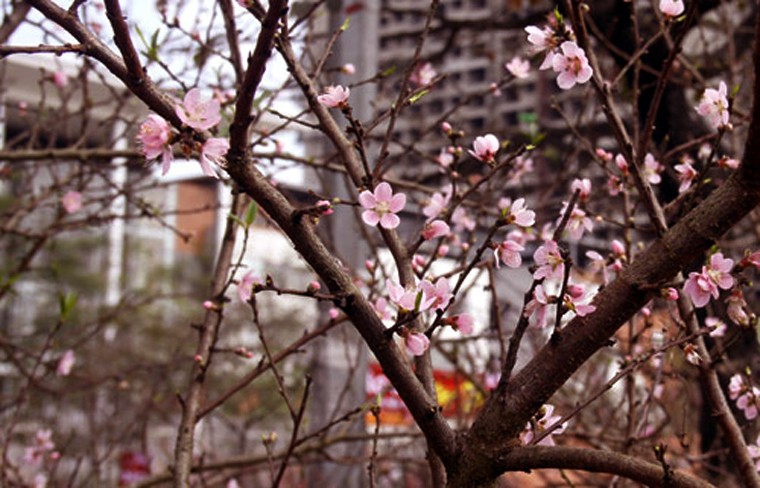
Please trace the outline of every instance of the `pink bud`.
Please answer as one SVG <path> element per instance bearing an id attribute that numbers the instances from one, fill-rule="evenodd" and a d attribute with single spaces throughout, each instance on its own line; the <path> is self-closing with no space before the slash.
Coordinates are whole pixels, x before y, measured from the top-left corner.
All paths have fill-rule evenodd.
<path id="1" fill-rule="evenodd" d="M 320 200 L 316 202 L 316 207 L 321 207 L 321 211 L 322 215 L 330 215 L 334 213 L 334 209 L 333 208 L 331 202 L 330 202 L 326 200 Z"/>
<path id="2" fill-rule="evenodd" d="M 334 320 L 338 318 L 339 314 L 339 310 L 337 308 L 333 307 L 334 308 L 330 308 L 328 312 L 329 317 Z"/>
<path id="3" fill-rule="evenodd" d="M 664 295 L 666 299 L 670 301 L 674 301 L 678 300 L 679 296 L 678 292 L 675 288 L 671 287 L 670 287 L 665 290 Z"/>
<path id="4" fill-rule="evenodd" d="M 413 258 L 413 264 L 421 267 L 425 265 L 426 263 L 425 257 L 420 255 L 415 255 Z"/>
<path id="5" fill-rule="evenodd" d="M 449 246 L 445 244 L 443 244 L 438 248 L 437 255 L 440 257 L 444 257 L 448 254 L 449 250 Z"/>
<path id="6" fill-rule="evenodd" d="M 351 75 L 355 74 L 355 66 L 351 63 L 345 63 L 341 68 L 341 72 L 345 73 L 343 74 Z"/>
<path id="7" fill-rule="evenodd" d="M 446 236 L 450 234 L 450 230 L 449 225 L 445 222 L 441 220 L 436 220 L 426 224 L 422 232 L 422 236 L 425 240 L 429 240 L 440 237 Z"/>
<path id="8" fill-rule="evenodd" d="M 53 73 L 52 78 L 54 84 L 60 88 L 66 87 L 68 83 L 68 79 L 66 74 L 60 70 Z"/>
<path id="9" fill-rule="evenodd" d="M 611 244 L 611 247 L 614 254 L 618 256 L 624 256 L 625 254 L 625 248 L 623 244 L 618 240 L 613 240 Z"/>
<path id="10" fill-rule="evenodd" d="M 320 290 L 321 286 L 319 282 L 317 281 L 311 281 L 307 286 L 307 291 L 310 293 L 314 293 Z"/>
<path id="11" fill-rule="evenodd" d="M 405 343 L 408 350 L 411 354 L 415 356 L 419 356 L 423 354 L 429 347 L 430 342 L 428 338 L 425 334 L 413 332 L 406 335 L 405 339 Z"/>
<path id="12" fill-rule="evenodd" d="M 207 300 L 203 302 L 203 307 L 207 310 L 214 310 L 216 309 L 216 305 L 211 300 Z"/>
<path id="13" fill-rule="evenodd" d="M 365 268 L 366 268 L 368 272 L 373 273 L 375 268 L 375 265 L 373 261 L 368 259 L 368 260 L 365 261 Z"/>
<path id="14" fill-rule="evenodd" d="M 449 135 L 452 131 L 453 130 L 451 125 L 446 121 L 443 121 L 440 126 L 442 131 L 446 134 Z"/>
<path id="15" fill-rule="evenodd" d="M 199 364 L 203 364 L 203 357 L 200 355 L 198 354 L 194 356 L 194 361 Z"/>

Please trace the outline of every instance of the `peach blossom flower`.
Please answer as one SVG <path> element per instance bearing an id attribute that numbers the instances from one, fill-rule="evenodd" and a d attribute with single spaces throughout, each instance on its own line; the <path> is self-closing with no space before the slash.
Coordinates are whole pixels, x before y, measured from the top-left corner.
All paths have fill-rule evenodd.
<path id="1" fill-rule="evenodd" d="M 348 98 L 351 90 L 340 85 L 336 86 L 329 86 L 325 88 L 325 93 L 317 97 L 318 102 L 328 108 L 345 108 L 348 104 Z"/>
<path id="2" fill-rule="evenodd" d="M 197 88 L 192 88 L 185 96 L 182 105 L 176 105 L 175 110 L 176 114 L 182 121 L 186 125 L 200 131 L 207 130 L 216 125 L 221 121 L 220 106 L 219 101 L 213 98 L 206 101 L 201 101 L 201 90 Z"/>
<path id="3" fill-rule="evenodd" d="M 359 202 L 365 210 L 362 214 L 362 219 L 367 225 L 374 226 L 379 224 L 382 227 L 388 229 L 394 229 L 400 224 L 400 220 L 396 213 L 400 212 L 404 207 L 406 203 L 406 195 L 402 193 L 393 194 L 391 186 L 387 182 L 383 182 L 376 186 L 374 193 L 367 190 L 363 191 L 359 196 Z"/>

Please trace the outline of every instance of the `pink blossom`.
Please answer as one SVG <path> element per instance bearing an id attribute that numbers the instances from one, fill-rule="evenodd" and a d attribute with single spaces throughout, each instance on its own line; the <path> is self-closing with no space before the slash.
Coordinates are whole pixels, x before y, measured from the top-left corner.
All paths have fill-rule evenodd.
<path id="1" fill-rule="evenodd" d="M 33 481 L 32 488 L 47 488 L 48 480 L 47 476 L 41 473 L 37 473 L 34 477 Z"/>
<path id="2" fill-rule="evenodd" d="M 574 207 L 571 213 L 565 229 L 567 232 L 569 237 L 574 240 L 580 240 L 582 237 L 585 231 L 591 232 L 593 229 L 593 224 L 590 218 L 586 217 L 586 212 L 577 207 Z M 558 225 L 567 210 L 568 202 L 563 202 L 563 206 L 560 212 L 560 216 L 557 222 Z"/>
<path id="3" fill-rule="evenodd" d="M 737 159 L 731 158 L 727 156 L 723 156 L 717 161 L 717 165 L 722 168 L 727 169 L 737 169 L 739 165 L 739 161 Z"/>
<path id="4" fill-rule="evenodd" d="M 501 260 L 507 267 L 514 268 L 519 268 L 522 262 L 521 253 L 525 248 L 517 242 L 508 239 L 503 242 L 494 250 L 495 262 L 497 269 Z"/>
<path id="5" fill-rule="evenodd" d="M 405 344 L 408 350 L 411 354 L 415 356 L 419 356 L 423 354 L 429 347 L 430 341 L 428 337 L 422 333 L 412 332 L 405 335 Z"/>
<path id="6" fill-rule="evenodd" d="M 70 214 L 76 212 L 82 208 L 82 193 L 75 191 L 69 191 L 61 198 L 61 202 L 66 212 Z"/>
<path id="7" fill-rule="evenodd" d="M 68 78 L 66 74 L 62 70 L 58 70 L 52 74 L 52 80 L 55 85 L 60 88 L 65 88 L 68 84 Z"/>
<path id="8" fill-rule="evenodd" d="M 676 165 L 674 167 L 678 174 L 678 178 L 680 182 L 679 193 L 682 193 L 688 190 L 691 186 L 693 181 L 698 174 L 691 164 L 690 160 L 685 160 L 682 164 Z"/>
<path id="9" fill-rule="evenodd" d="M 175 111 L 177 115 L 185 125 L 200 131 L 207 130 L 215 126 L 221 121 L 220 106 L 219 101 L 213 98 L 206 101 L 201 101 L 201 91 L 197 88 L 192 88 L 185 96 L 182 105 L 175 105 Z"/>
<path id="10" fill-rule="evenodd" d="M 368 225 L 372 226 L 379 225 L 386 229 L 394 229 L 400 224 L 400 220 L 396 213 L 400 212 L 404 207 L 406 203 L 406 195 L 402 193 L 393 194 L 391 186 L 387 182 L 383 182 L 376 186 L 374 193 L 367 190 L 363 191 L 359 196 L 359 202 L 365 210 L 362 214 L 363 221 Z"/>
<path id="11" fill-rule="evenodd" d="M 625 247 L 623 243 L 617 239 L 614 239 L 611 243 L 611 249 L 613 254 L 618 257 L 625 257 L 626 253 Z"/>
<path id="12" fill-rule="evenodd" d="M 738 325 L 745 327 L 750 326 L 750 318 L 747 312 L 747 303 L 745 300 L 741 289 L 735 288 L 726 300 L 727 306 L 726 313 L 731 320 Z"/>
<path id="13" fill-rule="evenodd" d="M 455 224 L 454 228 L 455 232 L 460 232 L 464 230 L 473 231 L 476 226 L 476 222 L 471 217 L 467 211 L 463 207 L 459 207 L 452 213 L 451 221 Z"/>
<path id="14" fill-rule="evenodd" d="M 199 162 L 203 172 L 207 176 L 218 178 L 218 176 L 212 167 L 211 163 L 221 166 L 224 160 L 224 158 L 229 149 L 229 141 L 225 138 L 209 138 L 204 143 L 202 147 Z"/>
<path id="15" fill-rule="evenodd" d="M 388 307 L 388 303 L 386 299 L 382 297 L 378 297 L 373 304 L 373 308 L 380 319 L 384 321 L 388 321 L 392 319 L 392 314 L 390 308 Z"/>
<path id="16" fill-rule="evenodd" d="M 585 253 L 586 257 L 591 261 L 591 267 L 594 272 L 597 273 L 601 272 L 604 284 L 608 282 L 607 261 L 602 255 L 595 251 L 591 250 Z"/>
<path id="17" fill-rule="evenodd" d="M 328 108 L 344 108 L 348 106 L 348 100 L 350 93 L 350 89 L 340 85 L 335 86 L 329 86 L 325 88 L 325 93 L 317 97 L 318 102 Z"/>
<path id="18" fill-rule="evenodd" d="M 730 273 L 733 266 L 733 260 L 729 259 L 723 257 L 722 253 L 717 253 L 711 256 L 709 265 L 703 267 L 701 273 L 692 272 L 684 285 L 683 290 L 691 299 L 695 307 L 702 308 L 709 302 L 711 296 L 716 299 L 719 297 L 719 288 L 726 290 L 732 287 L 734 283 L 734 279 Z"/>
<path id="19" fill-rule="evenodd" d="M 609 152 L 602 148 L 596 148 L 595 151 L 595 155 L 605 164 L 613 160 L 613 155 Z"/>
<path id="20" fill-rule="evenodd" d="M 508 198 L 501 198 L 498 203 L 498 207 L 501 211 L 502 217 L 506 222 L 508 224 L 514 223 L 522 227 L 529 227 L 535 225 L 535 212 L 527 209 L 525 206 L 525 198 L 519 198 L 513 202 Z"/>
<path id="21" fill-rule="evenodd" d="M 162 118 L 154 114 L 150 114 L 147 118 L 140 126 L 137 139 L 141 146 L 143 154 L 148 161 L 162 156 L 162 174 L 165 175 L 169 170 L 173 156 L 170 145 L 171 131 L 169 124 Z"/>
<path id="22" fill-rule="evenodd" d="M 502 93 L 497 83 L 492 82 L 489 86 L 489 91 L 492 96 L 497 97 L 501 96 Z"/>
<path id="23" fill-rule="evenodd" d="M 415 69 L 408 80 L 419 87 L 426 86 L 433 82 L 434 78 L 437 76 L 437 72 L 434 69 L 431 63 L 427 62 L 416 65 Z"/>
<path id="24" fill-rule="evenodd" d="M 711 88 L 706 89 L 696 109 L 699 114 L 707 118 L 710 124 L 717 129 L 729 126 L 729 105 L 727 97 L 727 88 L 725 83 L 721 80 L 718 90 Z"/>
<path id="25" fill-rule="evenodd" d="M 553 405 L 545 404 L 534 417 L 534 422 L 528 422 L 524 430 L 520 435 L 520 440 L 527 445 L 532 443 L 533 439 L 561 420 L 561 416 L 554 414 L 554 409 Z M 551 432 L 551 433 L 538 442 L 538 445 L 553 446 L 556 444 L 551 436 L 563 433 L 567 426 L 566 421 Z"/>
<path id="26" fill-rule="evenodd" d="M 557 80 L 558 86 L 562 89 L 570 89 L 577 83 L 586 83 L 591 77 L 593 72 L 589 64 L 583 49 L 577 46 L 576 42 L 568 41 L 564 41 L 560 47 L 562 53 L 555 54 L 552 60 L 552 67 L 555 72 L 559 73 Z"/>
<path id="27" fill-rule="evenodd" d="M 209 300 L 205 300 L 202 304 L 203 308 L 207 310 L 216 310 L 219 308 L 218 307 L 213 301 Z"/>
<path id="28" fill-rule="evenodd" d="M 472 333 L 474 329 L 474 318 L 470 314 L 466 313 L 462 313 L 448 318 L 444 321 L 463 334 L 468 335 Z"/>
<path id="29" fill-rule="evenodd" d="M 583 202 L 587 201 L 590 195 L 592 187 L 590 180 L 587 178 L 581 179 L 575 178 L 571 184 L 571 192 L 579 192 L 579 201 Z"/>
<path id="30" fill-rule="evenodd" d="M 414 311 L 417 299 L 418 289 L 409 287 L 405 288 L 398 284 L 390 280 L 386 280 L 386 287 L 390 300 L 398 306 L 401 310 Z"/>
<path id="31" fill-rule="evenodd" d="M 483 162 L 491 164 L 495 162 L 495 156 L 500 147 L 499 141 L 494 134 L 487 134 L 484 136 L 477 136 L 473 143 L 473 149 L 467 151 L 475 158 Z"/>
<path id="32" fill-rule="evenodd" d="M 29 464 L 35 464 L 39 463 L 46 452 L 52 451 L 55 447 L 51 439 L 52 433 L 50 429 L 39 429 L 35 435 L 34 443 L 32 445 L 25 448 L 24 461 Z"/>
<path id="33" fill-rule="evenodd" d="M 435 220 L 425 224 L 424 228 L 422 232 L 422 236 L 425 240 L 429 240 L 450 235 L 450 229 L 449 225 L 445 222 L 441 220 Z"/>
<path id="34" fill-rule="evenodd" d="M 336 307 L 331 307 L 328 311 L 328 315 L 331 320 L 335 320 L 339 317 L 340 313 L 339 309 L 335 308 Z"/>
<path id="35" fill-rule="evenodd" d="M 736 374 L 731 377 L 729 385 L 729 395 L 730 399 L 735 400 L 736 406 L 743 411 L 744 415 L 747 420 L 754 420 L 758 415 L 758 404 L 760 400 L 760 389 L 747 383 L 745 378 L 738 374 Z"/>
<path id="36" fill-rule="evenodd" d="M 541 70 L 552 68 L 552 60 L 554 56 L 554 51 L 557 46 L 557 41 L 553 30 L 549 26 L 545 26 L 541 29 L 532 25 L 525 27 L 525 30 L 528 34 L 528 42 L 533 45 L 531 52 L 535 54 L 546 52 L 546 56 L 539 68 Z"/>
<path id="37" fill-rule="evenodd" d="M 596 308 L 592 305 L 582 303 L 587 299 L 585 289 L 582 285 L 576 284 L 572 284 L 567 287 L 567 292 L 564 297 L 564 304 L 567 309 L 576 313 L 577 315 L 582 317 L 594 312 Z"/>
<path id="38" fill-rule="evenodd" d="M 647 153 L 644 160 L 643 176 L 645 177 L 650 184 L 655 185 L 661 183 L 661 178 L 660 174 L 663 169 L 662 165 L 657 161 L 651 153 Z"/>
<path id="39" fill-rule="evenodd" d="M 664 292 L 664 298 L 669 301 L 674 301 L 678 300 L 679 296 L 679 295 L 678 291 L 674 288 L 672 287 L 668 287 Z"/>
<path id="40" fill-rule="evenodd" d="M 326 216 L 334 213 L 334 209 L 331 202 L 327 200 L 320 200 L 315 203 L 316 208 L 320 209 L 321 214 Z"/>
<path id="41" fill-rule="evenodd" d="M 524 312 L 524 316 L 529 317 L 535 313 L 536 315 L 536 326 L 539 328 L 544 328 L 547 323 L 548 306 L 550 303 L 549 299 L 542 284 L 538 284 L 535 288 L 533 293 L 533 297 L 526 306 Z"/>
<path id="42" fill-rule="evenodd" d="M 534 234 L 525 230 L 526 229 L 518 228 L 512 230 L 508 232 L 506 238 L 524 246 L 529 242 L 536 240 L 536 238 Z"/>
<path id="43" fill-rule="evenodd" d="M 629 174 L 629 165 L 625 157 L 621 154 L 617 154 L 614 159 L 616 165 L 623 175 L 626 176 Z"/>
<path id="44" fill-rule="evenodd" d="M 254 285 L 261 285 L 261 279 L 251 271 L 246 272 L 240 280 L 237 288 L 238 296 L 241 301 L 245 302 L 249 301 L 253 292 Z"/>
<path id="45" fill-rule="evenodd" d="M 509 62 L 505 64 L 505 69 L 515 77 L 520 79 L 527 78 L 529 74 L 530 69 L 530 65 L 529 61 L 523 59 L 515 55 Z"/>
<path id="46" fill-rule="evenodd" d="M 431 221 L 441 214 L 448 204 L 450 200 L 450 194 L 451 190 L 449 186 L 448 190 L 443 193 L 435 192 L 430 198 L 427 205 L 423 209 L 423 214 Z"/>
<path id="47" fill-rule="evenodd" d="M 429 305 L 425 308 L 427 309 L 431 308 L 437 310 L 443 310 L 448 305 L 451 300 L 452 296 L 450 289 L 450 285 L 448 281 L 445 277 L 441 277 L 433 284 L 426 280 L 421 281 L 418 287 L 424 294 L 424 302 L 429 302 Z"/>
<path id="48" fill-rule="evenodd" d="M 538 247 L 534 253 L 534 260 L 538 267 L 534 273 L 534 279 L 563 279 L 565 267 L 563 258 L 561 255 L 557 242 L 553 240 L 548 240 Z"/>
<path id="49" fill-rule="evenodd" d="M 677 17 L 683 13 L 685 9 L 684 4 L 682 0 L 660 0 L 659 5 L 660 11 L 667 17 Z"/>
<path id="50" fill-rule="evenodd" d="M 721 320 L 715 317 L 707 317 L 705 320 L 705 324 L 712 329 L 709 334 L 712 337 L 723 337 L 727 330 L 727 324 Z"/>
<path id="51" fill-rule="evenodd" d="M 607 189 L 610 196 L 616 196 L 622 191 L 623 187 L 623 183 L 621 179 L 614 175 L 611 175 L 608 180 L 607 185 Z"/>
<path id="52" fill-rule="evenodd" d="M 454 156 L 449 152 L 445 149 L 442 149 L 436 159 L 442 170 L 443 169 L 449 168 L 454 161 Z"/>
<path id="53" fill-rule="evenodd" d="M 57 376 L 68 376 L 70 373 L 76 360 L 75 354 L 73 350 L 69 349 L 70 350 L 66 350 L 59 360 L 56 371 Z"/>
<path id="54" fill-rule="evenodd" d="M 698 351 L 697 347 L 690 343 L 686 343 L 683 348 L 683 350 L 686 360 L 690 363 L 694 365 L 698 365 L 701 363 L 702 359 Z"/>

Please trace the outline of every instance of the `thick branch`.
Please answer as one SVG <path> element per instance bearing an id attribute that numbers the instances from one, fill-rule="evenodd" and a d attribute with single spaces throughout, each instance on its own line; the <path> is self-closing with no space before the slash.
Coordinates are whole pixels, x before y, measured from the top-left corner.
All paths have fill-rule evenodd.
<path id="1" fill-rule="evenodd" d="M 650 487 L 670 487 L 709 488 L 714 486 L 706 482 L 678 472 L 671 472 L 670 477 L 666 483 L 662 466 L 630 456 L 619 453 L 594 449 L 553 446 L 526 446 L 514 450 L 500 460 L 504 471 L 525 471 L 535 469 L 571 469 L 618 475 L 643 484 Z"/>

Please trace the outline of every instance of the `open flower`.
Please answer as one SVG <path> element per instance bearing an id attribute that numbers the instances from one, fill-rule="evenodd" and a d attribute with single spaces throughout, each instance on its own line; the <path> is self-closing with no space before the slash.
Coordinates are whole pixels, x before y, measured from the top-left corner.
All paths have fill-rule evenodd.
<path id="1" fill-rule="evenodd" d="M 402 193 L 393 194 L 391 186 L 387 182 L 383 182 L 376 186 L 374 193 L 367 190 L 363 191 L 359 196 L 359 203 L 365 210 L 362 214 L 362 219 L 367 225 L 374 226 L 379 224 L 382 227 L 388 229 L 394 229 L 400 224 L 400 220 L 396 213 L 400 212 L 404 207 L 406 203 L 406 195 Z"/>
<path id="2" fill-rule="evenodd" d="M 471 314 L 465 313 L 464 313 L 453 316 L 444 319 L 444 323 L 451 326 L 458 331 L 463 334 L 468 335 L 472 333 L 474 329 L 474 319 Z"/>
<path id="3" fill-rule="evenodd" d="M 171 131 L 168 122 L 159 116 L 151 113 L 141 125 L 138 132 L 137 139 L 141 146 L 142 151 L 146 159 L 150 161 L 160 156 L 162 157 L 162 174 L 165 175 L 169 170 L 173 157 L 170 145 Z"/>
<path id="4" fill-rule="evenodd" d="M 237 290 L 239 299 L 244 302 L 248 302 L 250 300 L 253 290 L 254 285 L 261 284 L 261 279 L 257 276 L 251 271 L 247 271 L 249 272 L 245 273 L 238 284 Z"/>
<path id="5" fill-rule="evenodd" d="M 721 81 L 718 90 L 711 88 L 706 89 L 696 109 L 699 114 L 707 118 L 710 124 L 716 128 L 721 128 L 729 125 L 729 105 L 727 97 L 727 88 L 725 82 Z"/>
<path id="6" fill-rule="evenodd" d="M 452 295 L 450 291 L 450 285 L 448 281 L 445 277 L 441 277 L 433 284 L 426 280 L 421 281 L 417 287 L 424 293 L 424 302 L 430 302 L 429 308 L 437 310 L 443 310 L 448 304 L 451 301 Z"/>
<path id="7" fill-rule="evenodd" d="M 418 65 L 412 73 L 409 79 L 409 81 L 419 87 L 422 87 L 430 84 L 435 78 L 437 75 L 437 73 L 430 62 L 426 62 Z"/>
<path id="8" fill-rule="evenodd" d="M 425 240 L 429 240 L 450 235 L 450 229 L 449 225 L 445 222 L 441 220 L 435 220 L 425 224 L 422 232 L 422 236 Z"/>
<path id="9" fill-rule="evenodd" d="M 182 121 L 186 125 L 200 131 L 207 130 L 221 122 L 220 107 L 219 101 L 214 98 L 204 101 L 201 100 L 201 91 L 197 88 L 192 88 L 185 96 L 182 105 L 176 105 L 175 110 L 177 115 Z"/>
<path id="10" fill-rule="evenodd" d="M 513 268 L 517 268 L 522 264 L 521 252 L 525 248 L 519 243 L 509 239 L 508 239 L 497 246 L 494 252 L 496 268 L 499 268 L 499 263 L 502 262 L 508 267 Z"/>
<path id="11" fill-rule="evenodd" d="M 204 174 L 211 177 L 218 178 L 217 173 L 212 169 L 211 162 L 217 165 L 221 165 L 224 157 L 229 149 L 229 141 L 225 138 L 208 138 L 202 147 L 199 162 Z"/>
<path id="12" fill-rule="evenodd" d="M 703 267 L 701 273 L 691 272 L 684 285 L 683 290 L 691 299 L 695 307 L 700 308 L 705 306 L 709 301 L 711 297 L 717 299 L 719 296 L 719 288 L 726 290 L 731 288 L 734 283 L 734 278 L 730 273 L 733 266 L 733 260 L 729 259 L 723 257 L 722 253 L 716 253 L 711 257 L 709 265 Z"/>
<path id="13" fill-rule="evenodd" d="M 583 49 L 577 46 L 576 42 L 568 41 L 564 41 L 560 47 L 561 53 L 555 54 L 552 60 L 552 67 L 555 72 L 559 73 L 557 80 L 558 86 L 562 89 L 570 89 L 577 83 L 586 83 L 591 77 L 593 73 Z"/>
<path id="14" fill-rule="evenodd" d="M 504 66 L 515 78 L 526 78 L 529 74 L 530 68 L 530 64 L 528 61 L 516 56 Z"/>
<path id="15" fill-rule="evenodd" d="M 350 89 L 340 85 L 335 86 L 329 86 L 325 88 L 325 93 L 317 97 L 318 102 L 328 108 L 342 108 L 348 105 L 348 98 L 350 94 Z"/>
<path id="16" fill-rule="evenodd" d="M 678 179 L 680 182 L 679 193 L 682 193 L 686 191 L 691 187 L 693 180 L 697 177 L 698 173 L 691 164 L 691 160 L 686 160 L 681 164 L 675 165 L 675 169 L 678 174 Z"/>
<path id="17" fill-rule="evenodd" d="M 534 254 L 534 260 L 538 267 L 534 273 L 534 279 L 563 279 L 565 267 L 564 264 L 565 261 L 560 252 L 557 242 L 553 240 L 548 240 L 538 247 Z"/>
<path id="18" fill-rule="evenodd" d="M 473 143 L 473 149 L 468 151 L 472 156 L 481 161 L 490 164 L 495 162 L 494 158 L 500 146 L 499 142 L 495 135 L 491 134 L 487 134 L 484 136 L 477 136 Z"/>
<path id="19" fill-rule="evenodd" d="M 508 198 L 501 198 L 498 203 L 498 207 L 501 211 L 503 219 L 509 224 L 513 223 L 523 227 L 529 227 L 535 225 L 535 212 L 527 209 L 525 206 L 525 198 L 519 198 L 513 202 Z"/>
<path id="20" fill-rule="evenodd" d="M 645 177 L 650 184 L 655 185 L 661 183 L 661 178 L 660 174 L 663 170 L 663 166 L 659 163 L 651 153 L 647 153 L 644 160 L 643 176 Z"/>

